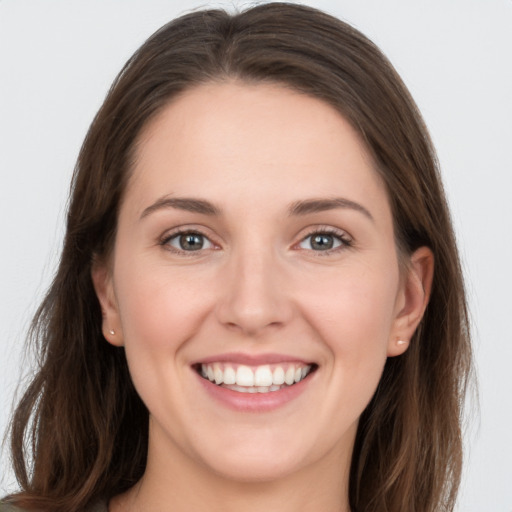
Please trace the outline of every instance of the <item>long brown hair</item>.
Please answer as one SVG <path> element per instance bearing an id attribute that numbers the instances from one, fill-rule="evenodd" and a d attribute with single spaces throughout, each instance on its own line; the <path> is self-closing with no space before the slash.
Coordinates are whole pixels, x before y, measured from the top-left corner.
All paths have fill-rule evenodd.
<path id="1" fill-rule="evenodd" d="M 275 2 L 232 15 L 220 10 L 198 11 L 174 20 L 155 33 L 127 63 L 118 76 L 88 132 L 75 168 L 62 259 L 53 283 L 34 320 L 31 333 L 41 365 L 15 412 L 11 430 L 13 465 L 22 490 L 8 499 L 25 508 L 56 511 L 81 511 L 97 499 L 108 499 L 134 485 L 144 473 L 148 439 L 148 412 L 132 386 L 123 350 L 106 343 L 101 331 L 101 312 L 90 278 L 94 259 L 107 257 L 114 243 L 118 210 L 128 178 L 137 138 L 143 128 L 175 95 L 197 84 L 233 78 L 247 83 L 274 82 L 326 101 L 348 119 L 364 140 L 387 187 L 394 220 L 397 246 L 403 256 L 422 246 L 430 247 L 435 257 L 435 273 L 430 303 L 405 355 L 388 360 L 375 395 L 361 417 L 352 462 L 349 487 L 350 502 L 353 512 L 436 512 L 453 510 L 462 467 L 461 410 L 471 363 L 471 355 L 463 281 L 453 231 L 432 145 L 418 110 L 397 73 L 375 45 L 350 26 L 313 8 Z"/>

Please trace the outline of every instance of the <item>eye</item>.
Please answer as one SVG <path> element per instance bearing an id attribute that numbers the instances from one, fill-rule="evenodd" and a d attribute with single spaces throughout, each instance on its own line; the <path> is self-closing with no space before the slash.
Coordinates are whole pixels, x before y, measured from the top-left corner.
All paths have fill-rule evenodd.
<path id="1" fill-rule="evenodd" d="M 303 239 L 299 244 L 299 248 L 321 252 L 325 252 L 337 249 L 341 247 L 350 246 L 351 242 L 344 233 L 325 231 L 318 231 L 313 233 L 312 233 Z"/>
<path id="2" fill-rule="evenodd" d="M 210 249 L 214 247 L 213 243 L 204 235 L 200 233 L 191 231 L 187 231 L 174 234 L 164 240 L 162 244 L 171 248 L 179 252 L 189 252 L 198 251 L 206 249 Z"/>

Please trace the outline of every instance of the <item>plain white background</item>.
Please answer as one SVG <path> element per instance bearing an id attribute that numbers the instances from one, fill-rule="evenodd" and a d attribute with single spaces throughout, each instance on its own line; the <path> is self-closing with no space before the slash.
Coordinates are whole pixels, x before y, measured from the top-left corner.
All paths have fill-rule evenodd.
<path id="1" fill-rule="evenodd" d="M 512 222 L 511 192 L 512 184 L 512 0 L 432 0 L 428 2 L 405 0 L 312 0 L 308 2 L 355 25 L 381 47 L 394 64 L 418 102 L 437 148 L 463 259 L 473 323 L 477 371 L 480 388 L 480 417 L 475 415 L 466 437 L 466 469 L 459 505 L 460 512 L 512 512 L 512 371 L 512 337 L 508 326 L 512 312 L 511 292 Z M 196 3 L 191 0 L 0 0 L 0 352 L 0 433 L 5 430 L 20 377 L 30 372 L 30 360 L 23 357 L 22 349 L 27 326 L 55 270 L 60 250 L 69 181 L 81 141 L 113 78 L 130 55 L 157 28 L 175 16 L 193 8 L 206 6 L 243 7 L 259 2 Z M 8 469 L 8 452 L 3 447 L 0 468 L 0 496 L 15 487 L 12 474 Z"/>

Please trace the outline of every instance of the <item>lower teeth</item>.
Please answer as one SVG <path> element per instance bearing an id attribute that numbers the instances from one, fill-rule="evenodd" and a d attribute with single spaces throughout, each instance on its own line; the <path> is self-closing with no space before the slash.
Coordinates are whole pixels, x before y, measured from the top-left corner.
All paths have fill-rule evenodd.
<path id="1" fill-rule="evenodd" d="M 229 385 L 221 384 L 220 387 L 221 387 L 235 391 L 245 393 L 265 393 L 277 391 L 285 387 L 290 387 L 286 385 L 280 385 L 264 386 L 254 387 L 256 386 L 247 387 L 235 385 Z"/>

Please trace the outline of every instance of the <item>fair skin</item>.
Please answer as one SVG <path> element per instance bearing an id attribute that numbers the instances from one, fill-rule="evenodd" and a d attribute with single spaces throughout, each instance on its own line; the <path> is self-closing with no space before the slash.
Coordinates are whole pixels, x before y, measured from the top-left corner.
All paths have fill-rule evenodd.
<path id="1" fill-rule="evenodd" d="M 110 343 L 124 347 L 134 385 L 151 414 L 147 470 L 137 486 L 111 501 L 110 510 L 180 511 L 348 511 L 348 475 L 358 419 L 376 389 L 387 357 L 401 356 L 415 330 L 427 304 L 434 262 L 429 249 L 421 248 L 412 255 L 407 269 L 400 271 L 393 231 L 393 221 L 385 188 L 356 132 L 333 108 L 318 100 L 275 85 L 250 85 L 226 82 L 197 86 L 171 102 L 150 122 L 139 138 L 135 165 L 121 206 L 114 250 L 108 262 L 95 264 L 92 276 L 104 315 L 103 333 Z M 242 390 L 255 387 L 238 381 L 240 366 L 257 379 L 299 369 L 297 384 L 269 384 L 259 380 L 259 392 L 245 393 L 231 385 L 228 374 L 232 369 Z M 200 372 L 216 374 L 214 383 Z"/>

